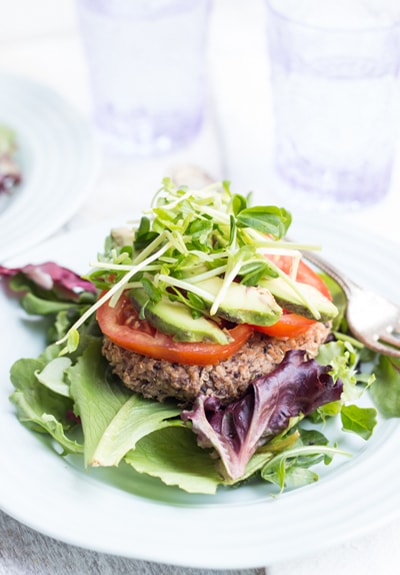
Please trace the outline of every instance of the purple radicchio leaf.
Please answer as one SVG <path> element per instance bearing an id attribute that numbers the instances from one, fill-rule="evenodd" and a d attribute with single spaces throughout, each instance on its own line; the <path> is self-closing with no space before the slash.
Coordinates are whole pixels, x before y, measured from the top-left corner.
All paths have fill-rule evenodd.
<path id="1" fill-rule="evenodd" d="M 307 360 L 303 350 L 292 350 L 287 352 L 281 364 L 272 372 L 253 381 L 242 398 L 224 407 L 216 397 L 201 395 L 197 397 L 191 411 L 186 410 L 181 413 L 183 421 L 192 420 L 193 431 L 197 434 L 198 445 L 203 448 L 214 448 L 219 455 L 223 468 L 223 473 L 227 479 L 236 480 L 243 476 L 248 462 L 258 447 L 287 428 L 290 418 L 302 415 L 306 416 L 322 405 L 340 399 L 343 388 L 341 380 L 334 381 L 329 372 L 331 366 L 321 366 L 314 360 Z"/>
<path id="2" fill-rule="evenodd" d="M 96 294 L 96 288 L 92 283 L 84 279 L 69 269 L 52 262 L 45 262 L 40 264 L 29 264 L 21 267 L 11 268 L 0 266 L 0 276 L 8 277 L 12 277 L 18 274 L 22 274 L 32 283 L 43 290 L 48 291 L 55 290 L 60 295 L 67 299 L 77 300 L 82 293 L 85 292 Z"/>

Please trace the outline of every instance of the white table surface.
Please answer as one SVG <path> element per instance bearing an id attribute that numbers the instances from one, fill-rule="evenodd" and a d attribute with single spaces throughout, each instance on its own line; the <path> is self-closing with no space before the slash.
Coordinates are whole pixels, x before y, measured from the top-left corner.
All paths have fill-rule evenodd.
<path id="1" fill-rule="evenodd" d="M 253 189 L 256 197 L 271 204 L 279 194 L 279 187 L 271 173 L 272 119 L 268 81 L 268 64 L 265 52 L 263 0 L 215 0 L 211 24 L 209 70 L 210 97 L 207 119 L 201 134 L 186 148 L 174 154 L 153 159 L 133 159 L 111 154 L 104 155 L 100 171 L 94 186 L 78 212 L 58 233 L 111 217 L 125 216 L 128 211 L 136 212 L 147 205 L 148 199 L 159 185 L 161 178 L 180 166 L 190 164 L 203 167 L 216 178 L 230 178 L 235 191 L 245 193 Z M 90 101 L 85 64 L 75 19 L 74 0 L 0 0 L 0 72 L 13 72 L 33 79 L 56 90 L 86 117 L 90 118 Z M 98 574 L 213 573 L 195 569 L 174 567 L 110 556 L 76 548 L 37 533 L 0 512 L 0 575 L 89 573 Z M 390 575 L 400 573 L 400 519 L 362 537 L 300 559 L 247 570 L 219 572 L 241 575 L 306 575 L 320 574 L 329 575 L 371 575 L 378 572 Z M 397 167 L 391 190 L 384 202 L 372 208 L 343 217 L 346 226 L 354 222 L 368 234 L 370 230 L 400 244 L 400 193 Z M 112 195 L 111 204 L 107 199 Z"/>

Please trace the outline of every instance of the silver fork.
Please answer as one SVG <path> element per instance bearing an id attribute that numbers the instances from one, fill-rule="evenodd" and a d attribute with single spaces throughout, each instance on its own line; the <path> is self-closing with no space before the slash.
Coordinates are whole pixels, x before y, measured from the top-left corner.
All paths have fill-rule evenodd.
<path id="1" fill-rule="evenodd" d="M 361 287 L 340 272 L 332 265 L 315 253 L 310 251 L 302 251 L 304 257 L 335 280 L 343 290 L 347 299 L 346 317 L 350 331 L 356 338 L 370 349 L 389 356 L 400 358 L 400 306 L 395 304 L 383 297 Z"/>

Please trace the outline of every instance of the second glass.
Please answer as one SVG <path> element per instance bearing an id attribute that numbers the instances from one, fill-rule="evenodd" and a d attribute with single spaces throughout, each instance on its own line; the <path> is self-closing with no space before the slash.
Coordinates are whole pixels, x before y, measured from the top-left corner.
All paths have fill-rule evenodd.
<path id="1" fill-rule="evenodd" d="M 380 2 L 341 2 L 337 0 L 267 0 L 269 48 L 276 128 L 276 165 L 279 175 L 291 186 L 293 195 L 304 193 L 303 199 L 308 197 L 310 205 L 342 206 L 356 208 L 374 203 L 383 198 L 389 189 L 396 145 L 399 102 L 398 79 L 400 67 L 400 25 L 392 20 L 392 14 L 385 15 Z"/>

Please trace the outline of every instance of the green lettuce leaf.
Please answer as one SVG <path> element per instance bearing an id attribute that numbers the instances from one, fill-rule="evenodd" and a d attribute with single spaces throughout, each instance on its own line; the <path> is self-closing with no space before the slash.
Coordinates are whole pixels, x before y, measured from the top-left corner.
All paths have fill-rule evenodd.
<path id="1" fill-rule="evenodd" d="M 68 369 L 68 376 L 70 380 L 71 394 L 75 402 L 75 412 L 81 419 L 84 437 L 84 456 L 85 466 L 90 465 L 99 442 L 106 430 L 110 422 L 130 396 L 129 391 L 111 381 L 106 377 L 107 363 L 100 353 L 101 341 L 94 340 L 83 352 L 81 357 L 79 357 L 75 365 Z"/>
<path id="2" fill-rule="evenodd" d="M 43 385 L 54 391 L 54 392 L 66 397 L 70 397 L 70 387 L 68 382 L 66 382 L 64 377 L 65 371 L 71 364 L 70 358 L 64 357 L 56 357 L 44 366 L 42 370 L 35 373 L 37 380 Z"/>
<path id="3" fill-rule="evenodd" d="M 104 466 L 117 465 L 128 451 L 134 448 L 137 442 L 144 436 L 154 431 L 176 423 L 168 420 L 179 415 L 180 411 L 175 405 L 147 400 L 133 393 L 118 382 L 111 379 L 107 362 L 100 354 L 101 341 L 93 340 L 88 346 L 75 364 L 67 370 L 71 386 L 71 394 L 75 401 L 75 411 L 80 415 L 85 439 L 85 449 L 84 453 L 85 465 Z M 184 425 L 179 420 L 178 425 Z"/>
<path id="4" fill-rule="evenodd" d="M 46 364 L 42 356 L 37 359 L 20 359 L 12 366 L 10 374 L 11 380 L 16 389 L 9 398 L 16 405 L 18 419 L 35 432 L 46 432 L 55 439 L 64 450 L 64 453 L 79 453 L 83 452 L 83 446 L 69 436 L 68 432 L 75 428 L 75 421 L 68 418 L 68 414 L 73 412 L 73 402 L 68 398 L 55 392 L 47 386 L 41 384 L 35 373 L 41 372 Z"/>
<path id="5" fill-rule="evenodd" d="M 168 419 L 178 416 L 180 412 L 179 408 L 171 404 L 166 404 L 154 402 L 146 399 L 134 393 L 121 407 L 109 424 L 105 432 L 99 442 L 94 453 L 92 465 L 109 466 L 116 466 L 130 449 L 134 449 L 137 442 L 143 437 L 154 431 L 173 425 L 183 426 L 183 422 L 179 419 L 172 422 Z"/>
<path id="6" fill-rule="evenodd" d="M 125 461 L 133 467 L 136 471 L 160 478 L 166 485 L 177 486 L 183 490 L 192 493 L 214 494 L 218 486 L 223 483 L 223 479 L 218 473 L 215 467 L 215 460 L 210 455 L 209 450 L 204 450 L 198 447 L 194 433 L 189 428 L 175 427 L 170 427 L 161 431 L 157 431 L 148 435 L 138 442 L 137 447 L 126 454 Z"/>
<path id="7" fill-rule="evenodd" d="M 376 379 L 370 390 L 370 394 L 374 403 L 385 418 L 400 417 L 400 360 L 386 356 L 380 356 L 379 361 L 374 370 Z"/>

